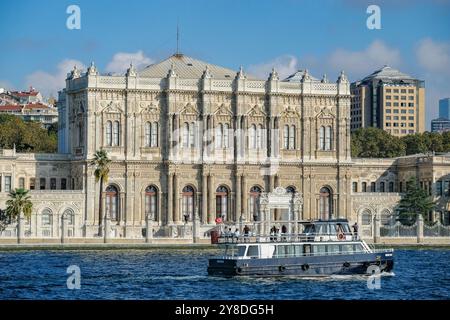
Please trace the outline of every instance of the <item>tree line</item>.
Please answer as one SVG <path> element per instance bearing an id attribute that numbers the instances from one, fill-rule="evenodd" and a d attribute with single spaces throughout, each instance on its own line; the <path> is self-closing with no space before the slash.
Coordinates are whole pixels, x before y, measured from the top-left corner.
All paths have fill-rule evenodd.
<path id="1" fill-rule="evenodd" d="M 371 158 L 390 158 L 420 153 L 437 152 L 450 152 L 450 132 L 438 133 L 425 132 L 421 133 L 411 134 L 401 137 L 394 136 L 381 129 L 370 127 L 368 128 L 361 128 L 353 132 L 351 136 L 351 149 L 352 157 Z"/>
<path id="2" fill-rule="evenodd" d="M 0 114 L 0 149 L 12 149 L 15 144 L 16 152 L 19 152 L 53 153 L 57 151 L 57 128 L 56 124 L 51 126 L 48 130 L 42 127 L 41 123 L 32 121 L 25 121 L 21 118 L 14 115 L 4 114 Z"/>

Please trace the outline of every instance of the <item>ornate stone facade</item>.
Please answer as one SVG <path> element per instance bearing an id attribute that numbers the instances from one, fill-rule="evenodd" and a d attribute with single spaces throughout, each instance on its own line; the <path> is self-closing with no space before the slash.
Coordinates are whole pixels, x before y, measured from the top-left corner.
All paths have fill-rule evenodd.
<path id="1" fill-rule="evenodd" d="M 30 181 L 45 178 L 46 183 L 56 182 L 56 191 L 48 190 L 54 186 L 46 185 L 45 190 L 31 191 L 37 228 L 42 228 L 42 218 L 38 217 L 46 208 L 56 217 L 69 206 L 76 216 L 73 236 L 94 237 L 102 233 L 107 217 L 112 238 L 142 238 L 146 233 L 146 219 L 152 220 L 154 236 L 177 236 L 188 234 L 195 216 L 200 220 L 200 233 L 212 229 L 218 216 L 230 223 L 250 224 L 264 219 L 261 196 L 280 187 L 286 188 L 297 204 L 301 200 L 301 209 L 295 209 L 295 219 L 336 218 L 360 219 L 365 207 L 374 215 L 384 209 L 372 205 L 381 201 L 391 213 L 399 196 L 399 183 L 419 171 L 419 177 L 434 184 L 441 176 L 450 173 L 447 157 L 430 157 L 432 165 L 427 167 L 426 162 L 410 164 L 405 159 L 379 160 L 352 160 L 350 153 L 350 86 L 343 72 L 334 84 L 325 79 L 317 80 L 306 71 L 300 71 L 287 79 L 281 81 L 274 69 L 266 81 L 255 79 L 241 70 L 237 72 L 177 54 L 138 73 L 131 65 L 125 76 L 104 76 L 99 74 L 93 65 L 83 74 L 75 69 L 68 77 L 64 91 L 60 95 L 60 119 L 64 119 L 60 132 L 59 154 L 49 155 L 16 154 L 5 150 L 0 158 L 3 188 L 0 193 L 0 209 L 6 200 L 5 177 L 10 176 L 9 189 L 24 183 L 24 188 L 30 188 Z M 99 185 L 93 176 L 94 168 L 88 165 L 94 153 L 101 148 L 105 149 L 112 160 L 108 182 L 103 191 L 103 212 L 99 214 Z M 370 185 L 375 182 L 376 192 L 383 186 L 385 192 L 372 193 L 368 199 L 359 189 L 364 182 Z M 61 190 L 62 179 L 66 179 L 66 191 Z M 49 203 L 42 202 L 44 194 Z M 273 219 L 281 218 L 275 213 Z"/>

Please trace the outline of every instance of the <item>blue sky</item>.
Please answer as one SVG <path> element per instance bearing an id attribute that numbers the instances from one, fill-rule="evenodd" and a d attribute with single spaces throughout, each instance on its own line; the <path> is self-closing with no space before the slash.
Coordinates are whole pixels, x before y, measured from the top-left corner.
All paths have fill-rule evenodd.
<path id="1" fill-rule="evenodd" d="M 287 0 L 248 0 L 134 1 L 108 1 L 104 0 L 76 1 L 53 0 L 37 1 L 1 1 L 0 8 L 0 38 L 3 42 L 0 57 L 0 86 L 25 90 L 30 84 L 48 94 L 64 84 L 64 76 L 74 62 L 84 67 L 94 60 L 101 72 L 122 72 L 131 59 L 139 67 L 158 61 L 174 53 L 176 45 L 176 24 L 179 19 L 181 38 L 180 45 L 182 53 L 216 64 L 238 70 L 240 65 L 253 74 L 264 77 L 274 65 L 285 75 L 297 69 L 307 68 L 318 78 L 325 72 L 334 81 L 341 69 L 345 69 L 351 80 L 356 80 L 386 63 L 426 81 L 427 93 L 427 123 L 437 115 L 437 99 L 450 95 L 450 0 L 413 1 L 401 0 L 382 1 L 346 0 L 313 1 Z M 381 10 L 381 30 L 370 30 L 365 26 L 368 15 L 366 9 L 369 4 L 377 4 Z M 81 30 L 66 29 L 67 7 L 74 4 L 81 8 Z"/>

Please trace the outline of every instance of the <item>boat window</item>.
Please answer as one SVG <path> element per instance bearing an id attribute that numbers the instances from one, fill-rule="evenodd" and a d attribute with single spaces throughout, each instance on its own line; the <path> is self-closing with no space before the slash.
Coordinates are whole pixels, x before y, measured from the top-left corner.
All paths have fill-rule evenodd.
<path id="1" fill-rule="evenodd" d="M 351 244 L 344 244 L 342 245 L 341 246 L 341 252 L 344 253 L 352 253 L 354 252 L 353 247 L 353 245 Z"/>
<path id="2" fill-rule="evenodd" d="M 315 245 L 313 249 L 314 254 L 317 255 L 322 255 L 326 254 L 326 246 L 324 245 Z"/>
<path id="3" fill-rule="evenodd" d="M 237 255 L 240 256 L 245 256 L 246 248 L 248 247 L 244 246 L 240 246 L 238 247 L 238 251 Z"/>
<path id="4" fill-rule="evenodd" d="M 295 255 L 297 256 L 301 256 L 303 253 L 303 249 L 301 245 L 295 245 Z"/>
<path id="5" fill-rule="evenodd" d="M 345 225 L 342 225 L 345 233 L 351 233 L 350 228 L 351 227 L 347 224 L 343 224 Z"/>
<path id="6" fill-rule="evenodd" d="M 258 251 L 258 246 L 252 246 L 252 245 L 248 247 L 247 256 L 253 258 L 257 258 L 259 256 Z"/>
<path id="7" fill-rule="evenodd" d="M 304 233 L 314 233 L 315 231 L 315 229 L 314 225 L 306 225 L 304 231 Z"/>
<path id="8" fill-rule="evenodd" d="M 330 229 L 330 234 L 335 235 L 337 232 L 338 234 L 338 225 L 332 225 Z"/>
<path id="9" fill-rule="evenodd" d="M 339 245 L 328 245 L 327 248 L 328 253 L 331 254 L 335 254 L 339 253 Z"/>
<path id="10" fill-rule="evenodd" d="M 303 247 L 303 254 L 306 256 L 311 254 L 311 245 L 307 244 L 306 243 Z"/>
<path id="11" fill-rule="evenodd" d="M 289 245 L 287 246 L 286 247 L 286 252 L 288 257 L 292 257 L 295 256 L 295 250 L 294 246 L 290 245 Z"/>
<path id="12" fill-rule="evenodd" d="M 364 250 L 361 244 L 355 244 L 353 245 L 354 247 L 354 251 L 357 252 L 364 252 Z"/>

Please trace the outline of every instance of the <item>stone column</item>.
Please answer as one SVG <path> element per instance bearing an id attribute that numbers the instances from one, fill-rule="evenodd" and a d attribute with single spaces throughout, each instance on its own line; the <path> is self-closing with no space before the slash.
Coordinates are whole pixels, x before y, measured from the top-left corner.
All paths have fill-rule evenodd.
<path id="1" fill-rule="evenodd" d="M 107 214 L 105 215 L 104 232 L 104 243 L 108 243 L 110 238 L 111 228 L 111 222 L 109 214 Z"/>
<path id="2" fill-rule="evenodd" d="M 209 177 L 209 203 L 208 222 L 209 224 L 213 224 L 214 222 L 215 216 L 214 205 L 215 199 L 214 194 L 215 196 L 214 183 L 214 177 L 215 176 L 211 175 Z"/>
<path id="3" fill-rule="evenodd" d="M 17 241 L 19 244 L 22 243 L 24 236 L 24 216 L 22 211 L 20 212 L 19 213 L 19 217 L 17 227 Z"/>
<path id="4" fill-rule="evenodd" d="M 424 238 L 423 232 L 424 226 L 424 220 L 422 215 L 420 213 L 417 218 L 417 243 L 422 243 Z"/>
<path id="5" fill-rule="evenodd" d="M 374 243 L 379 243 L 380 241 L 380 219 L 378 214 L 376 214 L 374 220 Z"/>
<path id="6" fill-rule="evenodd" d="M 173 222 L 173 173 L 169 173 L 167 177 L 168 180 L 167 185 L 167 214 L 166 223 L 168 224 L 172 224 Z"/>
<path id="7" fill-rule="evenodd" d="M 148 213 L 145 217 L 146 225 L 146 233 L 145 242 L 147 243 L 151 243 L 153 238 L 153 221 L 149 214 Z"/>
<path id="8" fill-rule="evenodd" d="M 65 241 L 67 225 L 67 217 L 63 214 L 61 217 L 61 243 L 64 243 Z"/>
<path id="9" fill-rule="evenodd" d="M 242 175 L 241 177 L 242 183 L 241 198 L 242 196 L 241 210 L 244 221 L 251 222 L 253 221 L 253 217 L 248 217 L 248 192 L 246 179 L 245 175 Z"/>
<path id="10" fill-rule="evenodd" d="M 236 220 L 238 220 L 241 222 L 242 222 L 242 218 L 241 201 L 241 175 L 239 174 L 237 174 L 235 180 L 236 178 L 236 191 L 235 210 Z"/>
<path id="11" fill-rule="evenodd" d="M 208 189 L 207 182 L 208 176 L 204 173 L 202 177 L 202 220 L 202 224 L 204 224 L 208 223 L 208 205 L 207 207 L 208 200 L 207 195 L 208 197 Z"/>
<path id="12" fill-rule="evenodd" d="M 179 216 L 180 218 L 180 214 L 179 211 L 180 209 L 179 202 L 180 196 L 179 198 L 178 183 L 178 177 L 176 173 L 174 175 L 173 190 L 174 188 L 174 202 L 173 221 L 177 224 L 181 222 Z"/>
<path id="13" fill-rule="evenodd" d="M 196 205 L 195 208 L 194 213 L 193 230 L 193 243 L 198 243 L 200 239 L 200 222 L 198 212 L 198 205 Z"/>

